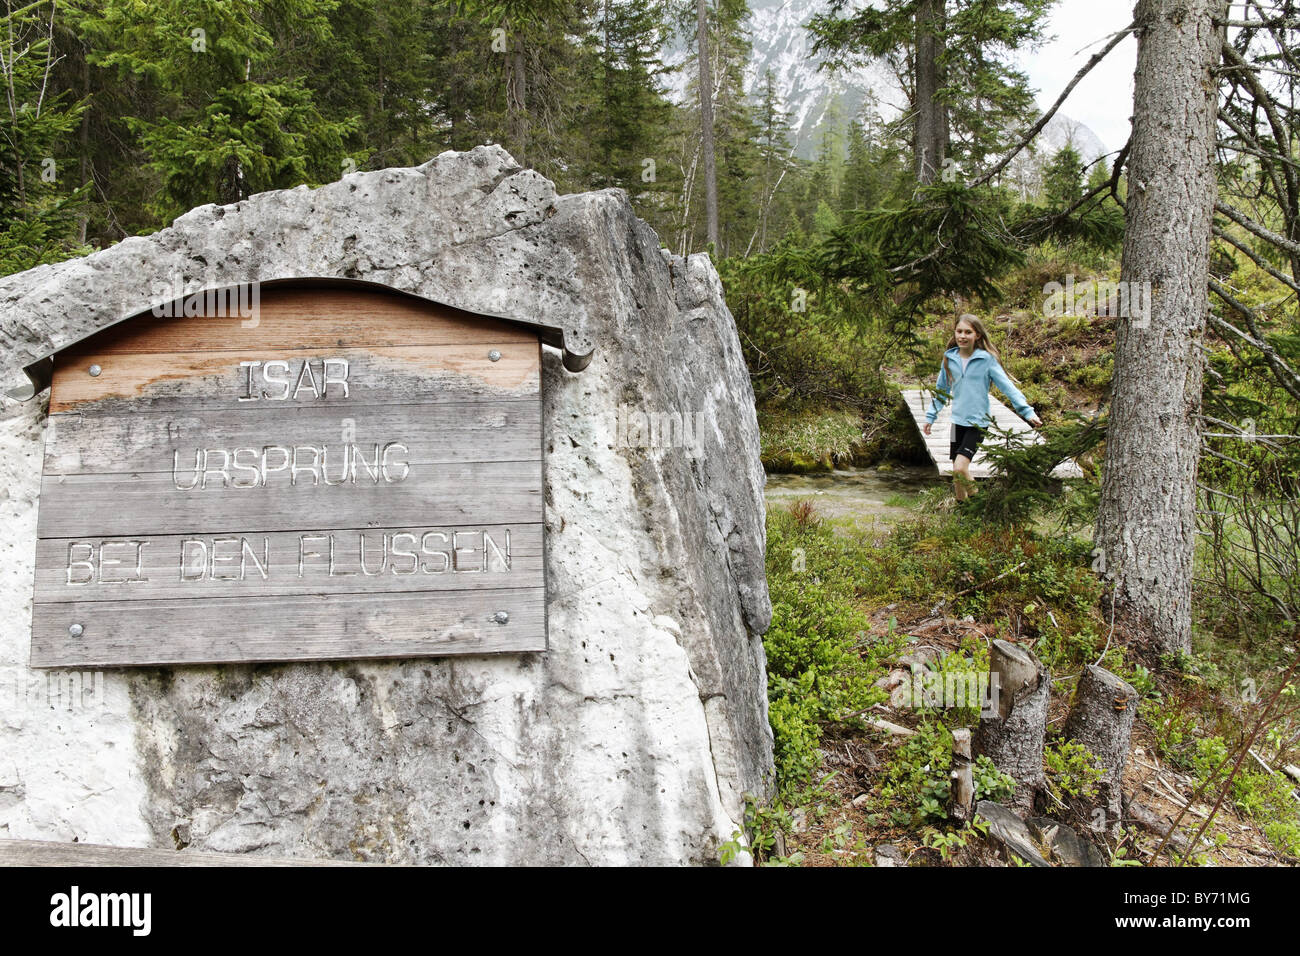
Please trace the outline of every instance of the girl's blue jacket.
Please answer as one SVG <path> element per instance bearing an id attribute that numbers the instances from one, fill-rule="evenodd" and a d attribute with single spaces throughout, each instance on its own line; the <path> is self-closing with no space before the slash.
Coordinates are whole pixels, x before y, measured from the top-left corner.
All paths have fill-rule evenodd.
<path id="1" fill-rule="evenodd" d="M 952 347 L 945 354 L 956 381 L 950 382 L 942 364 L 936 385 L 936 392 L 926 416 L 927 422 L 932 424 L 947 400 L 946 396 L 951 394 L 953 400 L 952 423 L 962 425 L 972 425 L 983 428 L 989 424 L 989 387 L 991 382 L 1011 401 L 1017 414 L 1027 420 L 1035 416 L 1035 411 L 1012 382 L 996 358 L 985 350 L 976 347 L 963 374 L 958 347 Z"/>

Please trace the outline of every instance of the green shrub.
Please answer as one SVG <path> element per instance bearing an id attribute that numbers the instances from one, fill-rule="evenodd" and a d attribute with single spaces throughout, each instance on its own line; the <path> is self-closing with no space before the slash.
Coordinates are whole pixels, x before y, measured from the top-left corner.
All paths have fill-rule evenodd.
<path id="1" fill-rule="evenodd" d="M 1049 790 L 1059 800 L 1069 797 L 1090 800 L 1095 796 L 1095 784 L 1105 773 L 1096 757 L 1082 744 L 1077 741 L 1058 739 L 1049 742 L 1044 750 L 1044 767 Z"/>
<path id="2" fill-rule="evenodd" d="M 816 752 L 826 727 L 847 721 L 887 696 L 872 684 L 886 672 L 885 661 L 898 645 L 895 636 L 872 642 L 867 640 L 869 621 L 860 604 L 858 571 L 866 561 L 868 546 L 861 540 L 846 538 L 816 519 L 815 513 L 806 504 L 791 510 L 769 513 L 767 573 L 773 608 L 772 622 L 764 638 L 768 671 L 769 714 L 775 740 L 778 785 L 784 792 L 807 782 L 818 763 Z"/>
<path id="3" fill-rule="evenodd" d="M 760 409 L 759 418 L 762 462 L 768 471 L 787 472 L 802 472 L 826 470 L 851 458 L 854 444 L 862 438 L 862 420 L 859 412 L 835 410 L 792 413 L 784 410 Z"/>

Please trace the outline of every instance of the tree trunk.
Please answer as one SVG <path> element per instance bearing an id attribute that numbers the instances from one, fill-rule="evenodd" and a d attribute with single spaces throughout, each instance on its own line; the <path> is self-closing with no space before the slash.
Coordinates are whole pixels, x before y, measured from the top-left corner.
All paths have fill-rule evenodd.
<path id="1" fill-rule="evenodd" d="M 713 103 L 713 83 L 708 38 L 707 0 L 697 0 L 697 55 L 702 139 L 703 169 L 705 184 L 707 233 L 708 241 L 717 248 L 719 241 L 718 198 L 716 176 Z"/>
<path id="2" fill-rule="evenodd" d="M 942 84 L 940 60 L 944 51 L 942 33 L 946 19 L 946 0 L 920 0 L 916 14 L 914 133 L 913 140 L 915 171 L 918 182 L 924 185 L 932 183 L 942 167 L 949 141 L 949 125 L 947 105 L 936 97 Z"/>
<path id="3" fill-rule="evenodd" d="M 1033 811 L 1036 797 L 1044 787 L 1043 759 L 1048 704 L 1050 700 L 1050 675 L 1031 651 L 1002 640 L 995 640 L 990 650 L 990 682 L 996 680 L 996 712 L 981 716 L 974 742 L 975 752 L 989 757 L 1000 771 L 1013 777 L 1018 785 L 1008 804 L 1023 815 Z"/>
<path id="4" fill-rule="evenodd" d="M 1133 724 L 1140 697 L 1133 687 L 1109 671 L 1095 665 L 1084 668 L 1064 731 L 1066 738 L 1082 743 L 1099 761 L 1104 773 L 1097 784 L 1100 808 L 1104 809 L 1105 817 L 1095 829 L 1105 829 L 1117 836 L 1122 816 L 1122 779 L 1129 751 Z"/>
<path id="5" fill-rule="evenodd" d="M 1195 480 L 1199 446 L 1203 362 L 1200 347 L 1205 325 L 1212 214 L 1217 193 L 1213 159 L 1218 83 L 1211 72 L 1220 60 L 1223 35 L 1212 19 L 1226 17 L 1228 5 L 1224 0 L 1139 0 L 1136 11 L 1139 35 L 1121 284 L 1128 292 L 1127 316 L 1117 320 L 1113 391 L 1096 537 L 1107 574 L 1114 575 L 1116 603 L 1165 651 L 1190 650 L 1192 569 L 1195 520 Z"/>
<path id="6" fill-rule="evenodd" d="M 512 139 L 511 148 L 515 158 L 521 165 L 527 165 L 528 140 L 528 126 L 524 38 L 520 36 L 515 39 L 508 61 L 507 86 L 507 107 L 510 134 Z"/>
<path id="7" fill-rule="evenodd" d="M 89 105 L 91 98 L 89 64 L 87 53 L 83 46 L 78 52 L 81 58 L 81 76 L 83 96 L 88 104 L 81 117 L 79 137 L 79 185 L 83 186 L 89 181 L 90 125 L 91 109 Z M 78 215 L 78 245 L 85 245 L 88 223 L 88 211 L 84 204 Z"/>

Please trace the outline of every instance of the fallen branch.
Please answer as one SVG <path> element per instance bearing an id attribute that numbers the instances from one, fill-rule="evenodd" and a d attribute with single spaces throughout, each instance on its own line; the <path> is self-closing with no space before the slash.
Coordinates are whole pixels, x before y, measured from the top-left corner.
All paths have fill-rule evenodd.
<path id="1" fill-rule="evenodd" d="M 950 604 L 958 598 L 1002 579 L 1026 565 L 1028 561 L 1026 560 L 988 580 L 979 584 L 966 588 L 943 600 L 931 609 L 930 617 L 937 617 L 944 606 Z"/>
<path id="2" fill-rule="evenodd" d="M 1091 57 L 1087 63 L 1078 71 L 1054 103 L 1024 135 L 1018 143 L 989 170 L 971 184 L 972 188 L 984 185 L 1005 168 L 1015 156 L 1019 154 L 1047 124 L 1079 82 L 1116 46 L 1130 33 L 1137 29 L 1136 21 L 1113 35 L 1105 47 Z"/>

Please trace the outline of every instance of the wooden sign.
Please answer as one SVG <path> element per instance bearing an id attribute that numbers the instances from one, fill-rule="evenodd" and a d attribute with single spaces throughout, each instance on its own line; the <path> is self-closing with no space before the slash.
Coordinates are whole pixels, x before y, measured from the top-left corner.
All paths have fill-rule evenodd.
<path id="1" fill-rule="evenodd" d="M 539 336 L 529 328 L 385 291 L 319 285 L 263 287 L 255 313 L 192 307 L 171 317 L 147 313 L 86 339 L 55 357 L 39 513 L 31 666 L 97 666 L 365 658 L 546 650 Z"/>

